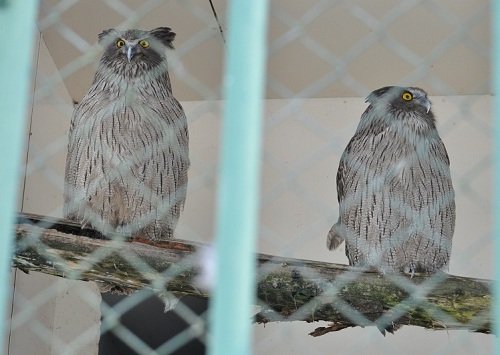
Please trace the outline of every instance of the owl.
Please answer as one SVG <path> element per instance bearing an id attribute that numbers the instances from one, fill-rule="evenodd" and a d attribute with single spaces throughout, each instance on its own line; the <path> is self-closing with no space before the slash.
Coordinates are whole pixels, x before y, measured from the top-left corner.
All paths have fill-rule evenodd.
<path id="1" fill-rule="evenodd" d="M 119 233 L 132 237 L 141 236 L 154 241 L 172 238 L 180 213 L 184 206 L 188 179 L 189 157 L 187 120 L 182 107 L 173 95 L 167 66 L 166 49 L 173 49 L 175 34 L 170 28 L 160 27 L 150 31 L 136 30 L 121 31 L 110 28 L 99 35 L 99 43 L 105 48 L 92 84 L 88 92 L 76 106 L 71 120 L 65 174 L 64 209 L 65 217 L 106 234 Z"/>
<path id="2" fill-rule="evenodd" d="M 426 92 L 419 88 L 390 86 L 373 91 L 365 100 L 370 104 L 361 117 L 358 127 L 342 156 L 337 174 L 337 185 L 339 208 L 339 218 L 328 233 L 326 246 L 331 250 L 337 248 L 344 240 L 346 252 L 350 265 L 374 268 L 382 272 L 406 273 L 412 275 L 417 272 L 432 273 L 441 270 L 446 270 L 449 262 L 455 223 L 454 191 L 450 174 L 448 154 L 436 128 L 435 119 Z"/>

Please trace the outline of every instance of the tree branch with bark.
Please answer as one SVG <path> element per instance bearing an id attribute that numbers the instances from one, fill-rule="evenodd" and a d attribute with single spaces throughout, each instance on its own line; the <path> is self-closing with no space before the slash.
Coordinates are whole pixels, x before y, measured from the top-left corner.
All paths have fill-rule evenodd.
<path id="1" fill-rule="evenodd" d="M 255 322 L 262 323 L 281 321 L 328 321 L 330 326 L 318 328 L 310 334 L 316 336 L 349 327 L 362 326 L 377 326 L 382 332 L 395 330 L 402 325 L 411 325 L 434 329 L 468 329 L 476 332 L 491 333 L 493 327 L 491 281 L 450 275 L 443 272 L 432 275 L 416 275 L 412 278 L 403 275 L 383 274 L 344 265 L 258 254 L 257 299 L 261 309 L 255 316 Z M 97 282 L 105 290 L 122 293 L 130 293 L 146 287 L 160 293 L 166 290 L 178 296 L 189 295 L 207 299 L 211 294 L 200 287 L 198 280 L 203 267 L 202 252 L 208 245 L 177 240 L 152 244 L 149 240 L 107 240 L 94 231 L 80 228 L 78 224 L 72 222 L 31 215 L 20 215 L 16 227 L 16 249 L 12 265 L 26 272 L 37 271 L 56 276 Z"/>

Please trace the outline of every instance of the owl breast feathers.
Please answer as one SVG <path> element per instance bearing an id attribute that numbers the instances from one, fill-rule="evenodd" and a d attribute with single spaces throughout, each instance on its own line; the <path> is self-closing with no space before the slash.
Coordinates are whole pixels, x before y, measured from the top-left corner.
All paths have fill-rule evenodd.
<path id="1" fill-rule="evenodd" d="M 430 102 L 425 92 L 418 88 L 384 87 L 371 93 L 367 99 L 370 104 L 362 116 L 355 134 L 342 155 L 337 175 L 337 186 L 339 206 L 339 218 L 328 234 L 327 245 L 330 250 L 336 248 L 345 240 L 346 254 L 351 265 L 372 267 L 384 272 L 402 272 L 412 274 L 416 272 L 428 273 L 446 269 L 449 262 L 455 223 L 455 204 L 447 151 L 437 132 Z"/>
<path id="2" fill-rule="evenodd" d="M 112 29 L 99 34 L 99 41 L 105 49 L 93 82 L 88 92 L 77 106 L 71 120 L 65 178 L 64 213 L 67 218 L 99 230 L 104 233 L 117 232 L 132 236 L 140 235 L 153 240 L 167 239 L 172 237 L 186 197 L 187 175 L 189 160 L 187 121 L 182 107 L 172 94 L 165 53 L 167 48 L 173 48 L 172 44 L 175 34 L 168 28 L 163 27 L 148 31 L 134 30 L 120 31 Z"/>

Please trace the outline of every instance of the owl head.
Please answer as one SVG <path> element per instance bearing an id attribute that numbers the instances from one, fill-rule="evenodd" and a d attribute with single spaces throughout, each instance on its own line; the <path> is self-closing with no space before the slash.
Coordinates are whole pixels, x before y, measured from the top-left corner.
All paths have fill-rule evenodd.
<path id="1" fill-rule="evenodd" d="M 108 29 L 99 34 L 99 42 L 104 48 L 104 53 L 101 59 L 101 63 L 110 67 L 121 71 L 125 68 L 139 67 L 146 70 L 154 68 L 164 61 L 167 48 L 173 49 L 174 48 L 172 43 L 176 34 L 167 27 L 161 27 L 148 31 L 134 29 L 122 31 L 114 29 Z"/>
<path id="2" fill-rule="evenodd" d="M 431 114 L 431 103 L 427 96 L 427 93 L 422 89 L 414 87 L 409 87 L 387 86 L 373 91 L 365 100 L 374 106 L 389 106 L 393 109 L 390 111 L 411 112 L 418 112 L 426 115 Z"/>

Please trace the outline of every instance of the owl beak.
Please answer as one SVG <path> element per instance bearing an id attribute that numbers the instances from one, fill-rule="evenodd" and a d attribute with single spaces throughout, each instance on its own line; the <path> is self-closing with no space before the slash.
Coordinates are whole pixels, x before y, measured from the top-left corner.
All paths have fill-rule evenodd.
<path id="1" fill-rule="evenodd" d="M 136 46 L 134 45 L 127 45 L 127 48 L 126 52 L 128 61 L 130 62 L 132 58 L 136 53 Z"/>
<path id="2" fill-rule="evenodd" d="M 417 97 L 417 102 L 422 106 L 426 108 L 426 111 L 428 114 L 431 108 L 431 101 L 425 96 L 420 96 L 422 97 Z"/>
<path id="3" fill-rule="evenodd" d="M 425 106 L 427 110 L 427 112 L 428 114 L 431 108 L 431 104 L 430 100 L 427 99 L 425 103 Z"/>

